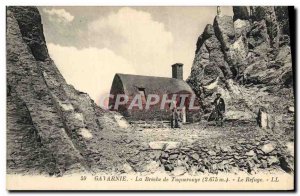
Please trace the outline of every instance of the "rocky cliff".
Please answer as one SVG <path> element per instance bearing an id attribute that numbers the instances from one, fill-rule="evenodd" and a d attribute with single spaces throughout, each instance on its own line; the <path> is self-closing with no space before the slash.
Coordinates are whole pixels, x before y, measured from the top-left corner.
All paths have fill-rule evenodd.
<path id="1" fill-rule="evenodd" d="M 227 103 L 227 119 L 247 119 L 255 120 L 256 114 L 260 108 L 264 108 L 269 114 L 273 114 L 270 118 L 276 118 L 269 127 L 274 128 L 275 122 L 290 122 L 292 125 L 293 115 L 288 115 L 288 108 L 294 105 L 292 62 L 291 53 L 289 23 L 289 11 L 288 7 L 254 6 L 248 7 L 238 6 L 233 8 L 233 17 L 220 14 L 216 16 L 212 24 L 208 24 L 205 28 L 203 33 L 199 37 L 196 46 L 195 56 L 190 76 L 187 81 L 192 87 L 198 96 L 202 99 L 204 112 L 208 112 L 212 109 L 210 104 L 216 92 L 221 92 Z"/>
<path id="2" fill-rule="evenodd" d="M 84 171 L 93 172 L 112 169 L 119 162 L 123 160 L 115 154 L 114 140 L 119 141 L 118 135 L 112 136 L 114 130 L 118 132 L 119 127 L 112 113 L 108 113 L 97 107 L 93 100 L 85 93 L 79 92 L 70 85 L 67 84 L 52 60 L 49 56 L 43 32 L 43 28 L 40 15 L 36 7 L 7 7 L 7 67 L 7 167 L 9 173 L 25 173 L 59 175 L 66 173 Z"/>

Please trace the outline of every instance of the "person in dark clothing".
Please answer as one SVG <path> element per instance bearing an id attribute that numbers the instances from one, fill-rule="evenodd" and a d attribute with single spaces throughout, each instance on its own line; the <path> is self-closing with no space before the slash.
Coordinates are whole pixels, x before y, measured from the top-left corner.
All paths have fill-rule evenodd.
<path id="1" fill-rule="evenodd" d="M 180 122 L 179 124 L 180 119 L 180 115 L 176 108 L 174 108 L 173 110 L 172 108 L 171 119 L 171 128 L 180 128 Z"/>
<path id="2" fill-rule="evenodd" d="M 214 101 L 213 103 L 215 107 L 216 118 L 215 119 L 216 123 L 222 126 L 223 126 L 223 119 L 225 111 L 225 103 L 223 98 L 221 98 L 221 94 L 219 93 L 217 93 L 217 97 Z"/>

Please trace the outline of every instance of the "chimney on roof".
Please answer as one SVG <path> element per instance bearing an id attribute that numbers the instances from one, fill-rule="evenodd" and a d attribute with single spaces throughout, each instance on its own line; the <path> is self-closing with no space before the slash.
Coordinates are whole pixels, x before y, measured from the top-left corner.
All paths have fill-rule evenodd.
<path id="1" fill-rule="evenodd" d="M 176 63 L 172 65 L 172 78 L 179 79 L 179 80 L 183 80 L 183 64 L 181 63 Z"/>

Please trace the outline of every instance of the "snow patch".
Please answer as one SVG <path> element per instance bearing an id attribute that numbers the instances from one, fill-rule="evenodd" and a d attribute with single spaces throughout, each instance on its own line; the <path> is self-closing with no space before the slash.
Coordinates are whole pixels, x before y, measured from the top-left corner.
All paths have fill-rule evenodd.
<path id="1" fill-rule="evenodd" d="M 219 85 L 218 84 L 219 77 L 217 77 L 215 81 L 212 83 L 208 85 L 204 86 L 204 88 L 210 90 L 215 88 Z"/>

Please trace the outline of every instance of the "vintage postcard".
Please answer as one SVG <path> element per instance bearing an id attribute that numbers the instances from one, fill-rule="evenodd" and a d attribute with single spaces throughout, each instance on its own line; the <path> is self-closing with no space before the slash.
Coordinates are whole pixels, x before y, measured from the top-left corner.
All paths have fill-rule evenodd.
<path id="1" fill-rule="evenodd" d="M 164 7 L 54 6 L 7 6 L 6 10 L 7 132 L 7 190 L 209 190 L 213 191 L 228 190 L 273 190 L 290 191 L 295 190 L 295 154 L 295 130 L 294 51 L 295 42 L 294 7 L 280 6 L 254 6 Z"/>

